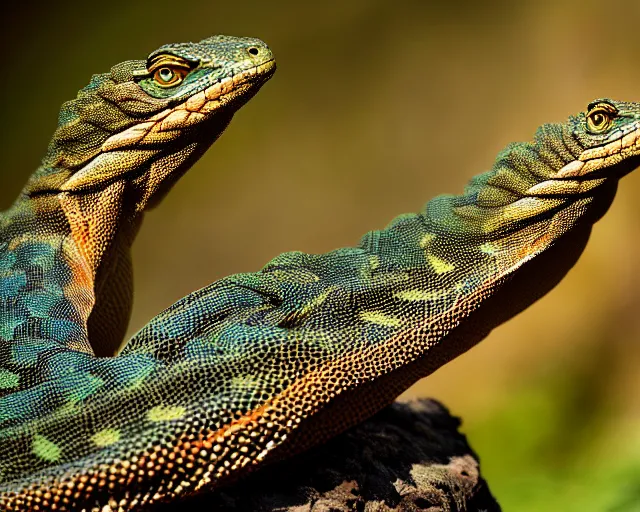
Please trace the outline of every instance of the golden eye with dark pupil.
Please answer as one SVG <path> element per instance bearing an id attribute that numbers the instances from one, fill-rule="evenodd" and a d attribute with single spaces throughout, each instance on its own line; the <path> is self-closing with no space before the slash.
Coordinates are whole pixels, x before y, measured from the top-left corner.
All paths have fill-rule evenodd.
<path id="1" fill-rule="evenodd" d="M 590 131 L 597 133 L 603 132 L 610 128 L 611 124 L 617 113 L 613 106 L 606 104 L 595 105 L 587 115 L 587 124 Z"/>
<path id="2" fill-rule="evenodd" d="M 174 67 L 164 66 L 157 69 L 154 73 L 154 80 L 161 86 L 165 87 L 170 86 L 174 86 L 180 83 L 188 73 L 188 70 L 180 67 Z"/>

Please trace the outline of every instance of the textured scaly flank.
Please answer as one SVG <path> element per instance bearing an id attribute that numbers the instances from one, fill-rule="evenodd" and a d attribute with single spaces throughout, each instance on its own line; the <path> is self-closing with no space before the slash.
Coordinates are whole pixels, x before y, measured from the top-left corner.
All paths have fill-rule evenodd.
<path id="1" fill-rule="evenodd" d="M 473 179 L 462 195 L 435 197 L 421 213 L 398 216 L 386 229 L 368 233 L 358 246 L 315 256 L 297 252 L 279 255 L 257 273 L 230 276 L 190 294 L 150 321 L 115 357 L 107 357 L 119 343 L 128 317 L 131 284 L 127 253 L 146 207 L 158 201 L 224 129 L 235 112 L 274 72 L 273 56 L 258 40 L 215 37 L 196 44 L 167 45 L 152 54 L 146 62 L 128 61 L 93 79 L 76 100 L 63 106 L 60 123 L 43 163 L 13 207 L 0 218 L 0 506 L 9 511 L 135 511 L 228 483 L 269 462 L 303 450 L 372 415 L 410 385 L 481 340 L 490 330 L 547 292 L 575 262 L 586 242 L 591 225 L 607 209 L 619 178 L 640 164 L 640 104 L 601 99 L 564 124 L 542 126 L 530 143 L 510 145 L 500 154 L 492 170 Z"/>

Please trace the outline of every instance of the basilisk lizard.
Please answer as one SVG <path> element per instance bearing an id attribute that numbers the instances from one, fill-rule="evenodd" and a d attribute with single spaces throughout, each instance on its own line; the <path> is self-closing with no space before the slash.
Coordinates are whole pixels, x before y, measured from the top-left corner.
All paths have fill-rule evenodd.
<path id="1" fill-rule="evenodd" d="M 462 195 L 435 197 L 421 213 L 399 216 L 384 229 L 366 234 L 358 246 L 315 256 L 294 251 L 275 258 L 259 272 L 229 276 L 187 296 L 157 316 L 110 358 L 126 330 L 132 295 L 129 250 L 146 209 L 155 204 L 223 131 L 235 112 L 272 76 L 275 66 L 271 51 L 259 40 L 217 36 L 195 44 L 164 45 L 145 61 L 127 61 L 92 79 L 75 100 L 64 104 L 47 155 L 12 207 L 0 216 L 0 508 L 12 511 L 134 511 L 226 484 L 271 461 L 295 454 L 359 422 L 393 400 L 402 390 L 477 343 L 492 329 L 549 290 L 567 272 L 585 246 L 591 226 L 610 204 L 619 178 L 640 164 L 640 104 L 600 99 L 563 124 L 543 125 L 530 142 L 509 145 L 498 157 L 492 170 L 473 179 Z"/>

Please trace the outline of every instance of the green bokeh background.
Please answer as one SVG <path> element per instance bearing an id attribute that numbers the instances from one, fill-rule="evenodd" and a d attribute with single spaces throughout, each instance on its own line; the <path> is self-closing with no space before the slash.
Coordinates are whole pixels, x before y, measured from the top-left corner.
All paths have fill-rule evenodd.
<path id="1" fill-rule="evenodd" d="M 287 250 L 321 252 L 356 243 L 365 231 L 383 226 L 396 214 L 417 210 L 434 194 L 460 192 L 468 178 L 490 167 L 497 152 L 509 141 L 529 139 L 540 123 L 563 119 L 599 96 L 640 101 L 639 0 L 529 0 L 516 2 L 351 0 L 347 2 L 156 0 L 152 2 L 118 1 L 30 3 L 3 7 L 2 34 L 0 207 L 7 207 L 39 160 L 54 129 L 59 105 L 88 82 L 91 74 L 105 71 L 121 60 L 144 57 L 162 43 L 200 39 L 218 33 L 261 37 L 273 48 L 280 67 L 274 78 L 237 117 L 225 134 L 157 209 L 149 214 L 134 249 L 137 289 L 131 332 L 180 297 L 225 275 L 258 269 L 272 257 Z M 612 209 L 595 227 L 591 242 L 579 263 L 553 292 L 492 334 L 477 347 L 411 388 L 405 396 L 430 396 L 442 401 L 464 420 L 463 428 L 481 458 L 483 473 L 506 511 L 640 511 L 640 229 L 640 172 L 624 178 Z"/>

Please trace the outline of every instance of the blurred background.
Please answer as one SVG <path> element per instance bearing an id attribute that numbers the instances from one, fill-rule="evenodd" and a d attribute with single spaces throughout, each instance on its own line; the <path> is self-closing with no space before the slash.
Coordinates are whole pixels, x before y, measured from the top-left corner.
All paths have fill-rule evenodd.
<path id="1" fill-rule="evenodd" d="M 509 141 L 528 140 L 542 122 L 561 121 L 599 96 L 640 101 L 639 0 L 471 1 L 350 0 L 346 2 L 174 0 L 89 2 L 77 0 L 5 6 L 0 20 L 3 68 L 0 99 L 2 113 L 0 207 L 7 208 L 42 155 L 56 124 L 58 108 L 98 73 L 125 59 L 141 59 L 164 42 L 196 41 L 217 33 L 262 37 L 275 51 L 279 68 L 273 80 L 237 116 L 225 134 L 147 219 L 134 248 L 136 296 L 131 333 L 178 298 L 227 274 L 257 270 L 278 253 L 294 250 L 317 253 L 357 243 L 363 233 L 383 226 L 397 214 L 419 210 L 428 199 L 440 193 L 459 193 L 470 177 L 489 168 L 497 152 Z M 589 246 L 577 265 L 553 292 L 499 329 L 475 348 L 410 389 L 404 397 L 429 396 L 441 401 L 463 420 L 463 429 L 481 459 L 483 474 L 506 511 L 640 511 L 640 227 L 640 172 L 624 178 L 611 210 L 595 227 Z"/>

